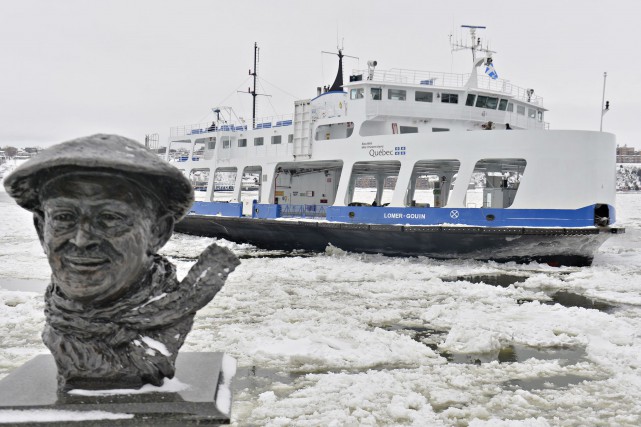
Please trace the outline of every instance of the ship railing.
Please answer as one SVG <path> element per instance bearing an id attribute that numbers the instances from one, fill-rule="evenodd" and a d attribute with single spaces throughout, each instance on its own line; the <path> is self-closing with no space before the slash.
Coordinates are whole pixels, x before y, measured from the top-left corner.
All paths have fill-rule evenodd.
<path id="1" fill-rule="evenodd" d="M 377 82 L 394 83 L 430 86 L 444 88 L 464 88 L 467 84 L 471 74 L 462 74 L 403 69 L 398 69 L 394 68 L 389 70 L 374 70 L 372 76 L 369 80 Z M 535 94 L 528 89 L 513 85 L 509 80 L 501 79 L 493 79 L 488 76 L 479 74 L 477 77 L 477 87 L 480 89 L 488 90 L 509 95 L 519 100 L 542 106 L 543 104 L 543 98 Z M 364 79 L 368 77 L 368 70 L 354 70 L 353 75 L 362 75 Z"/>
<path id="2" fill-rule="evenodd" d="M 312 218 L 326 218 L 326 206 L 322 205 L 300 205 L 282 204 L 281 207 L 281 217 L 289 217 Z"/>
<path id="3" fill-rule="evenodd" d="M 217 124 L 210 122 L 205 122 L 172 127 L 170 130 L 170 137 L 175 137 L 196 135 L 220 132 L 242 132 L 252 128 L 251 123 L 242 122 L 236 123 L 227 123 Z M 256 118 L 254 129 L 264 129 L 284 127 L 293 125 L 293 114 L 288 115 L 266 116 L 267 117 Z"/>

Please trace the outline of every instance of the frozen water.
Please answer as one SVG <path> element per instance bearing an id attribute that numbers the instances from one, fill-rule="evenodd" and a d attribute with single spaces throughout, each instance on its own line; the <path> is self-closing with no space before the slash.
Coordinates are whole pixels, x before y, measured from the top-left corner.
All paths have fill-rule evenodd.
<path id="1" fill-rule="evenodd" d="M 218 296 L 198 314 L 183 351 L 224 351 L 238 360 L 238 373 L 233 388 L 232 422 L 238 425 L 407 425 L 454 426 L 641 425 L 641 200 L 640 193 L 618 194 L 618 216 L 627 233 L 613 237 L 600 248 L 592 267 L 579 268 L 455 261 L 438 261 L 426 258 L 397 258 L 347 253 L 332 248 L 323 254 L 276 254 L 224 241 L 219 241 L 244 259 Z M 20 291 L 20 283 L 47 282 L 50 272 L 28 215 L 0 191 L 0 375 L 5 375 L 39 353 L 47 352 L 39 337 L 44 323 L 42 292 Z M 200 252 L 214 240 L 176 234 L 162 252 L 178 265 L 178 275 L 183 278 Z M 597 305 L 573 304 L 558 297 L 573 294 Z M 478 278 L 507 276 L 498 286 Z"/>

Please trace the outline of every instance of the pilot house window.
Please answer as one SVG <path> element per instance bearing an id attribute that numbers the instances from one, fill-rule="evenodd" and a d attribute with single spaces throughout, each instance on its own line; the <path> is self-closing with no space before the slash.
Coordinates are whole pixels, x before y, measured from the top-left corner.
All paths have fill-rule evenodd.
<path id="1" fill-rule="evenodd" d="M 415 94 L 415 101 L 422 102 L 433 102 L 433 94 L 432 92 L 428 92 L 416 91 Z"/>
<path id="2" fill-rule="evenodd" d="M 406 92 L 405 90 L 395 89 L 388 89 L 388 99 L 390 100 L 394 100 L 405 101 L 406 99 Z"/>
<path id="3" fill-rule="evenodd" d="M 476 96 L 475 94 L 469 94 L 467 95 L 466 104 L 464 105 L 469 106 L 474 106 L 474 104 Z"/>
<path id="4" fill-rule="evenodd" d="M 476 102 L 476 107 L 490 109 L 496 109 L 497 107 L 498 102 L 498 98 L 492 97 L 483 96 L 479 95 Z"/>
<path id="5" fill-rule="evenodd" d="M 382 88 L 371 88 L 371 92 L 372 100 L 381 100 L 382 98 Z"/>
<path id="6" fill-rule="evenodd" d="M 458 104 L 458 94 L 442 93 L 441 96 L 441 102 L 444 103 L 451 103 Z"/>
<path id="7" fill-rule="evenodd" d="M 360 99 L 364 98 L 364 89 L 362 88 L 358 88 L 354 89 L 351 89 L 350 92 L 350 99 L 354 100 L 356 99 Z"/>

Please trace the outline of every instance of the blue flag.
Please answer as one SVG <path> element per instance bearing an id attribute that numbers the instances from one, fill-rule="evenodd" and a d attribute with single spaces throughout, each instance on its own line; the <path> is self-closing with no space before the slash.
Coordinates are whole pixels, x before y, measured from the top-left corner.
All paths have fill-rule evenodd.
<path id="1" fill-rule="evenodd" d="M 494 79 L 498 79 L 498 75 L 494 68 L 493 63 L 491 63 L 486 66 L 485 72 L 490 78 Z"/>

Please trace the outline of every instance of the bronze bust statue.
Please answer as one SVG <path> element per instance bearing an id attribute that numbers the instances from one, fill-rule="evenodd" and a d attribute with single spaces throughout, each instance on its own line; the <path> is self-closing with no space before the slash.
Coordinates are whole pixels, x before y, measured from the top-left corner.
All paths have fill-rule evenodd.
<path id="1" fill-rule="evenodd" d="M 174 223 L 187 213 L 193 202 L 193 189 L 182 173 L 134 141 L 114 135 L 95 135 L 55 145 L 17 168 L 5 181 L 7 192 L 23 207 L 33 212 L 36 230 L 52 270 L 52 278 L 45 295 L 46 323 L 42 339 L 53 355 L 58 369 L 58 390 L 76 389 L 138 388 L 145 384 L 161 385 L 165 377 L 173 378 L 176 355 L 192 326 L 195 313 L 212 299 L 240 261 L 229 250 L 213 245 L 204 251 L 183 281 L 177 281 L 175 267 L 157 252 L 172 236 Z"/>

